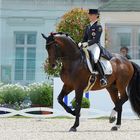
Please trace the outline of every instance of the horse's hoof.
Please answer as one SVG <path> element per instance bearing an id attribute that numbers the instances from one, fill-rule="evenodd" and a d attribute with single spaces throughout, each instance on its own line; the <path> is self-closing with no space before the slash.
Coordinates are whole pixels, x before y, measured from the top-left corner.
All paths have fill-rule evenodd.
<path id="1" fill-rule="evenodd" d="M 73 128 L 70 128 L 69 132 L 76 132 L 77 130 L 78 129 L 71 127 Z"/>
<path id="2" fill-rule="evenodd" d="M 115 126 L 111 128 L 111 131 L 117 131 L 119 129 L 117 128 L 119 127 Z"/>
<path id="3" fill-rule="evenodd" d="M 109 119 L 109 123 L 111 123 L 115 122 L 116 118 L 117 117 L 110 117 Z"/>

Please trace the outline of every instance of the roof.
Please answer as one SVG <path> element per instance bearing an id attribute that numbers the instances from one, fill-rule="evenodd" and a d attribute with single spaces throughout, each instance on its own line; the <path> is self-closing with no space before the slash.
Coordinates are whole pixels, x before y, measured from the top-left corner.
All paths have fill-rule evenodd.
<path id="1" fill-rule="evenodd" d="M 109 12 L 123 12 L 136 11 L 140 11 L 140 0 L 111 0 L 109 1 L 105 4 L 100 7 L 99 6 L 100 11 Z"/>

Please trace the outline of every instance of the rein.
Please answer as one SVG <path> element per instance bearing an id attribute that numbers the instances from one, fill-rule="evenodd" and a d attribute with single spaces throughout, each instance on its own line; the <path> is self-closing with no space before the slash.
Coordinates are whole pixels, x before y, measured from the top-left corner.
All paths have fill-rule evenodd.
<path id="1" fill-rule="evenodd" d="M 68 56 L 63 56 L 63 58 L 60 50 L 61 47 L 57 45 L 56 46 L 56 50 L 57 54 L 56 52 L 57 57 L 55 58 L 59 61 L 67 60 L 71 61 L 69 60 L 75 60 L 79 57 L 78 56 L 72 57 L 72 58 Z M 50 47 L 52 44 L 56 43 L 57 44 L 55 40 L 51 42 L 47 44 L 46 43 L 46 47 Z M 79 49 L 79 51 L 80 51 L 80 50 Z M 81 55 L 80 54 L 80 56 L 81 56 Z"/>
<path id="2" fill-rule="evenodd" d="M 57 42 L 53 41 L 51 42 L 47 44 L 46 43 L 46 47 L 48 47 Z"/>

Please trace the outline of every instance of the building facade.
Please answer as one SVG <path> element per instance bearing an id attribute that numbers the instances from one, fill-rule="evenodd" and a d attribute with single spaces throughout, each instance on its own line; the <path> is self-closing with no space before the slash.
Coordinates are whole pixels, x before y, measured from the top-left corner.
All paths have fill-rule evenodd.
<path id="1" fill-rule="evenodd" d="M 64 13 L 73 8 L 77 7 L 86 8 L 84 9 L 93 8 L 100 8 L 101 12 L 100 17 L 101 23 L 103 27 L 103 34 L 101 39 L 102 45 L 112 52 L 119 53 L 121 47 L 128 47 L 131 58 L 135 59 L 139 64 L 140 52 L 140 17 L 139 19 L 140 11 L 140 4 L 139 0 L 132 0 L 136 2 L 134 2 L 127 0 L 122 1 L 118 0 L 96 0 L 92 1 L 86 0 L 0 0 L 0 82 L 9 83 L 19 83 L 25 85 L 35 82 L 47 81 L 47 74 L 45 74 L 43 68 L 43 64 L 47 56 L 47 53 L 45 49 L 45 40 L 41 36 L 41 32 L 47 35 L 51 32 L 55 31 L 55 28 L 61 17 Z"/>
<path id="2" fill-rule="evenodd" d="M 103 40 L 107 41 L 105 43 L 105 45 L 111 52 L 119 53 L 121 47 L 126 47 L 129 49 L 129 53 L 132 59 L 140 59 L 140 17 L 139 19 L 140 13 L 140 1 L 138 0 L 122 0 L 124 1 L 116 0 L 112 0 L 108 2 L 100 7 L 101 15 L 101 22 L 103 25 L 106 32 L 105 36 L 103 37 L 107 37 Z"/>
<path id="3" fill-rule="evenodd" d="M 0 0 L 0 81 L 6 83 L 18 83 L 26 85 L 33 82 L 39 82 L 47 80 L 47 76 L 44 72 L 43 67 L 44 60 L 46 59 L 47 55 L 45 48 L 45 42 L 41 36 L 41 33 L 45 33 L 47 36 L 50 32 L 55 31 L 56 25 L 59 21 L 62 15 L 69 10 L 75 7 L 92 8 L 96 8 L 100 5 L 98 0 L 93 1 L 83 0 L 75 0 L 77 1 L 71 0 Z"/>

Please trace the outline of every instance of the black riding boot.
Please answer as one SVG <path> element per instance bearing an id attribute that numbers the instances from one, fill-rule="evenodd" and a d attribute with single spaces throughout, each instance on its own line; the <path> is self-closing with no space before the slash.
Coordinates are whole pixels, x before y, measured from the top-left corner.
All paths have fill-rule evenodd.
<path id="1" fill-rule="evenodd" d="M 99 74 L 100 78 L 100 83 L 102 88 L 103 87 L 107 85 L 107 80 L 104 73 L 103 69 L 100 62 L 98 61 L 96 64 Z"/>
<path id="2" fill-rule="evenodd" d="M 91 64 L 93 72 L 95 70 L 95 66 L 94 57 L 91 51 L 89 51 L 90 59 Z M 95 74 L 92 74 L 92 76 L 90 80 L 90 81 L 92 84 L 95 80 Z"/>

